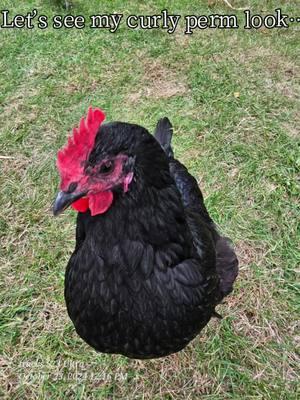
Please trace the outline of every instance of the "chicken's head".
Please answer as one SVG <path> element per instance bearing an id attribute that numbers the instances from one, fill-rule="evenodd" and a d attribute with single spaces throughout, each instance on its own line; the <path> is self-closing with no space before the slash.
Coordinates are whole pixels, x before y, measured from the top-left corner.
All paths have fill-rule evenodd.
<path id="1" fill-rule="evenodd" d="M 109 209 L 113 202 L 114 198 L 114 192 L 121 189 L 123 192 L 127 192 L 133 177 L 134 158 L 129 153 L 114 145 L 112 152 L 109 148 L 111 140 L 110 138 L 100 141 L 103 129 L 104 135 L 107 130 L 101 125 L 105 118 L 105 114 L 99 109 L 94 109 L 90 108 L 86 117 L 81 119 L 80 123 L 78 128 L 74 128 L 72 137 L 69 138 L 67 145 L 58 152 L 57 161 L 57 167 L 59 171 L 61 180 L 60 185 L 60 190 L 54 203 L 53 210 L 55 216 L 71 205 L 76 211 L 85 212 L 89 209 L 92 216 L 104 213 Z"/>

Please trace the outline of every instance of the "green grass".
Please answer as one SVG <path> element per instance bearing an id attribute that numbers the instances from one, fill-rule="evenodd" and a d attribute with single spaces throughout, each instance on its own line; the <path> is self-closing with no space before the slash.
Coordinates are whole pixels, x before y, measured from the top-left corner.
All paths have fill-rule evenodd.
<path id="1" fill-rule="evenodd" d="M 299 309 L 299 290 L 296 273 L 299 262 L 297 221 L 299 217 L 298 197 L 300 100 L 299 26 L 293 24 L 288 30 L 205 30 L 185 37 L 182 23 L 176 33 L 170 36 L 164 31 L 130 31 L 123 24 L 115 35 L 102 30 L 0 30 L 0 151 L 1 185 L 0 232 L 1 239 L 0 278 L 0 392 L 6 399 L 197 399 L 296 399 L 300 397 L 297 381 L 300 373 L 296 349 L 299 339 L 297 320 Z M 104 108 L 108 118 L 138 123 L 152 131 L 158 119 L 166 115 L 172 120 L 175 132 L 174 145 L 176 154 L 197 178 L 204 193 L 209 211 L 224 233 L 234 240 L 240 260 L 240 275 L 233 293 L 218 310 L 225 318 L 220 321 L 213 320 L 198 338 L 181 353 L 161 360 L 140 362 L 96 353 L 80 340 L 67 316 L 63 295 L 64 269 L 74 246 L 75 213 L 70 210 L 58 219 L 52 217 L 50 207 L 58 186 L 58 176 L 55 166 L 56 152 L 90 104 Z M 175 14 L 234 13 L 221 1 L 174 1 L 172 7 L 164 0 L 144 2 L 96 1 L 86 2 L 75 0 L 72 13 L 88 16 L 95 13 L 154 14 L 165 8 Z M 17 2 L 4 0 L 0 9 L 11 9 L 11 14 L 26 13 L 34 8 L 50 17 L 65 10 L 46 1 Z M 233 5 L 250 5 L 253 12 L 269 13 L 279 6 L 277 1 L 232 1 Z M 297 16 L 300 4 L 296 1 L 280 2 L 284 12 Z"/>

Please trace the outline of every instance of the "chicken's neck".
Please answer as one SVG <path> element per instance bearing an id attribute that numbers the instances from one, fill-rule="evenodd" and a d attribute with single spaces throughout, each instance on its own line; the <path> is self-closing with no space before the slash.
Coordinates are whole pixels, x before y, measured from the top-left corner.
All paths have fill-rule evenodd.
<path id="1" fill-rule="evenodd" d="M 79 214 L 78 223 L 77 248 L 82 244 L 90 247 L 91 252 L 97 252 L 97 255 L 105 259 L 111 260 L 113 254 L 113 256 L 120 252 L 128 255 L 132 251 L 132 255 L 133 260 L 128 260 L 129 263 L 135 262 L 135 256 L 134 251 L 138 252 L 138 248 L 151 247 L 153 251 L 159 250 L 164 251 L 171 245 L 178 245 L 184 247 L 184 243 L 192 243 L 189 230 L 186 223 L 185 214 L 178 190 L 174 184 L 161 188 L 149 187 L 142 192 L 142 196 L 138 196 L 136 192 L 128 193 L 119 196 L 113 205 L 105 214 L 93 217 L 91 217 L 89 213 Z"/>

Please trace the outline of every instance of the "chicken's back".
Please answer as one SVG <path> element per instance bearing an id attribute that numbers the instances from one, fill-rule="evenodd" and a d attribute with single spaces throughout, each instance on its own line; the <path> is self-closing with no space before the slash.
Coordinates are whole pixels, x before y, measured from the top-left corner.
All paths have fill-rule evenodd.
<path id="1" fill-rule="evenodd" d="M 199 235 L 199 229 L 205 229 L 209 230 L 215 244 L 216 256 L 216 268 L 220 281 L 220 300 L 231 292 L 233 288 L 233 284 L 238 274 L 238 260 L 229 238 L 220 235 L 206 208 L 202 193 L 195 178 L 190 174 L 184 165 L 174 158 L 173 150 L 171 146 L 171 142 L 173 131 L 172 126 L 168 118 L 163 118 L 158 122 L 155 134 L 156 138 L 168 156 L 169 160 L 170 172 L 180 193 L 183 205 L 189 216 L 189 226 L 193 236 L 196 248 L 198 248 L 197 243 L 197 238 Z"/>

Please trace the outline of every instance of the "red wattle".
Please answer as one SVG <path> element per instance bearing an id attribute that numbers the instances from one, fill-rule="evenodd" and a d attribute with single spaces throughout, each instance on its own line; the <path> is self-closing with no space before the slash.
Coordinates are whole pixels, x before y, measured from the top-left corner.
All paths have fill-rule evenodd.
<path id="1" fill-rule="evenodd" d="M 92 216 L 94 216 L 98 214 L 102 214 L 106 212 L 109 208 L 111 205 L 113 201 L 113 194 L 110 190 L 105 192 L 101 192 L 94 194 L 89 195 L 89 208 Z"/>
<path id="2" fill-rule="evenodd" d="M 102 214 L 106 212 L 112 204 L 113 200 L 113 194 L 110 190 L 105 192 L 101 192 L 96 194 L 91 194 L 87 197 L 83 197 L 72 203 L 72 208 L 79 212 L 86 212 L 90 208 L 91 215 L 94 216 L 98 214 Z"/>
<path id="3" fill-rule="evenodd" d="M 84 197 L 77 200 L 78 201 L 73 202 L 71 206 L 77 211 L 82 212 L 86 212 L 88 210 L 89 206 L 89 199 L 86 197 Z"/>

